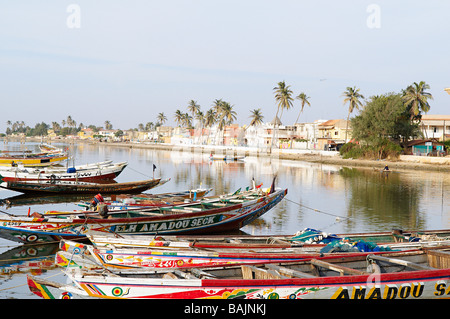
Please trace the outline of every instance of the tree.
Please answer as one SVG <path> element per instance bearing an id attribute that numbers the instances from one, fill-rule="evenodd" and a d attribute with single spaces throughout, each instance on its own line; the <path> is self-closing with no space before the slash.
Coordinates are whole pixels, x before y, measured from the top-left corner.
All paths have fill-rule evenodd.
<path id="1" fill-rule="evenodd" d="M 175 121 L 176 121 L 178 126 L 182 126 L 181 125 L 183 122 L 183 114 L 180 109 L 176 110 L 175 115 L 174 113 Z"/>
<path id="2" fill-rule="evenodd" d="M 195 118 L 195 114 L 200 111 L 200 105 L 198 105 L 196 101 L 192 100 L 190 100 L 188 105 L 188 109 L 192 114 L 192 118 Z"/>
<path id="3" fill-rule="evenodd" d="M 351 121 L 353 133 L 353 137 L 362 145 L 367 146 L 366 153 L 371 152 L 379 158 L 386 156 L 389 149 L 394 150 L 399 149 L 401 141 L 407 140 L 413 136 L 417 136 L 420 132 L 418 125 L 410 121 L 408 117 L 405 118 L 406 108 L 402 100 L 401 94 L 391 93 L 371 97 L 359 115 L 354 117 Z"/>
<path id="4" fill-rule="evenodd" d="M 311 106 L 309 101 L 310 97 L 308 97 L 305 93 L 301 92 L 296 98 L 300 100 L 301 104 L 301 109 L 297 118 L 294 124 L 297 123 L 301 113 L 302 113 L 305 105 Z"/>
<path id="5" fill-rule="evenodd" d="M 167 117 L 165 116 L 163 112 L 162 112 L 158 114 L 157 121 L 160 125 L 162 125 L 167 121 Z"/>
<path id="6" fill-rule="evenodd" d="M 261 112 L 261 109 L 259 108 L 251 111 L 251 117 L 250 115 L 251 120 L 250 125 L 251 126 L 261 125 L 263 123 L 263 119 L 264 117 Z"/>
<path id="7" fill-rule="evenodd" d="M 183 123 L 185 127 L 190 128 L 192 127 L 192 116 L 191 116 L 187 113 L 183 113 L 182 116 L 182 123 Z"/>
<path id="8" fill-rule="evenodd" d="M 285 110 L 283 109 L 288 109 L 292 107 L 293 102 L 292 95 L 293 93 L 289 86 L 283 81 L 277 83 L 279 84 L 275 87 L 273 89 L 275 93 L 275 98 L 277 105 L 277 110 L 275 119 L 279 118 L 278 117 L 278 114 L 281 108 L 281 111 Z M 278 130 L 278 126 L 275 122 L 274 124 L 273 137 L 272 136 L 271 150 L 272 148 L 274 143 L 275 135 L 275 131 Z M 280 114 L 280 118 L 281 120 L 281 116 Z"/>
<path id="9" fill-rule="evenodd" d="M 433 100 L 433 96 L 429 93 L 424 90 L 430 89 L 430 86 L 423 81 L 419 83 L 415 82 L 411 85 L 407 87 L 403 94 L 402 98 L 405 104 L 405 106 L 410 107 L 411 118 L 416 117 L 421 111 L 426 113 L 430 110 L 430 106 L 428 100 Z"/>
<path id="10" fill-rule="evenodd" d="M 147 131 L 151 131 L 153 130 L 155 126 L 153 122 L 147 122 L 145 126 L 145 130 Z"/>
<path id="11" fill-rule="evenodd" d="M 358 110 L 361 105 L 362 107 L 362 101 L 361 103 L 360 99 L 364 99 L 364 96 L 359 93 L 360 89 L 356 89 L 356 87 L 350 88 L 352 87 L 347 87 L 347 90 L 343 93 L 344 101 L 343 100 L 344 104 L 349 103 L 349 107 L 348 112 L 346 129 L 345 138 L 345 142 L 347 142 L 348 126 L 350 114 L 354 111 L 355 107 Z"/>
<path id="12" fill-rule="evenodd" d="M 104 123 L 105 125 L 105 129 L 109 130 L 112 129 L 113 126 L 112 125 L 110 122 L 111 121 L 106 120 Z"/>
<path id="13" fill-rule="evenodd" d="M 216 114 L 213 108 L 211 108 L 206 112 L 205 119 L 205 126 L 208 127 L 209 127 L 208 137 L 209 137 L 211 132 L 211 128 L 216 122 Z"/>
<path id="14" fill-rule="evenodd" d="M 278 113 L 281 108 L 282 113 L 284 109 L 288 110 L 289 109 L 293 106 L 293 100 L 292 95 L 293 93 L 289 85 L 286 85 L 284 81 L 278 83 L 278 86 L 273 88 L 275 92 L 275 99 L 277 103 L 278 106 L 276 116 L 278 116 Z M 282 114 L 281 112 L 280 119 L 281 119 Z"/>

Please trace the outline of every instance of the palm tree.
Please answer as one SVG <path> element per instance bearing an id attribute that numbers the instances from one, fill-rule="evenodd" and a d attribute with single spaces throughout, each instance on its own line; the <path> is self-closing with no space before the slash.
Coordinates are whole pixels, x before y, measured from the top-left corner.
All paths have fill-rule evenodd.
<path id="1" fill-rule="evenodd" d="M 273 88 L 275 92 L 275 99 L 277 103 L 277 111 L 275 119 L 277 119 L 280 109 L 282 110 L 291 108 L 293 103 L 292 95 L 293 93 L 289 86 L 283 81 L 282 82 L 278 82 L 278 86 Z M 278 127 L 275 129 L 275 125 L 277 126 L 279 125 L 275 123 L 274 122 L 273 138 L 272 136 L 271 150 L 272 148 L 274 143 L 275 135 L 275 130 L 279 128 Z M 281 119 L 281 114 L 280 117 Z"/>
<path id="2" fill-rule="evenodd" d="M 148 131 L 152 131 L 155 126 L 153 122 L 147 122 L 145 126 L 145 130 Z"/>
<path id="3" fill-rule="evenodd" d="M 178 126 L 181 126 L 181 124 L 183 121 L 183 114 L 179 109 L 177 110 L 176 111 L 174 117 L 175 117 L 175 121 L 176 121 Z"/>
<path id="4" fill-rule="evenodd" d="M 296 98 L 300 100 L 301 102 L 301 109 L 297 118 L 294 124 L 297 123 L 300 115 L 303 111 L 305 105 L 311 106 L 309 101 L 310 97 L 308 97 L 305 93 L 301 92 Z"/>
<path id="5" fill-rule="evenodd" d="M 213 108 L 211 108 L 206 112 L 205 119 L 205 126 L 208 127 L 209 127 L 208 138 L 211 132 L 211 127 L 215 124 L 216 120 L 216 114 Z"/>
<path id="6" fill-rule="evenodd" d="M 364 99 L 364 96 L 359 93 L 360 89 L 356 89 L 356 87 L 350 88 L 352 87 L 347 87 L 347 91 L 343 92 L 344 102 L 343 100 L 344 104 L 349 103 L 349 107 L 348 111 L 347 122 L 346 127 L 345 142 L 347 142 L 348 125 L 350 114 L 354 111 L 355 107 L 358 110 L 361 105 L 362 107 L 362 101 L 361 103 L 360 99 Z"/>
<path id="7" fill-rule="evenodd" d="M 250 115 L 251 120 L 250 125 L 251 126 L 261 125 L 263 123 L 263 119 L 264 117 L 261 112 L 261 109 L 259 108 L 251 111 L 251 117 Z"/>
<path id="8" fill-rule="evenodd" d="M 284 108 L 285 109 L 287 110 L 293 106 L 293 100 L 292 95 L 293 93 L 289 85 L 286 85 L 284 81 L 278 83 L 278 86 L 273 88 L 275 92 L 275 99 L 278 105 L 277 113 L 276 116 L 278 116 L 279 109 L 283 112 Z M 282 113 L 281 112 L 280 119 L 282 115 Z"/>
<path id="9" fill-rule="evenodd" d="M 203 129 L 206 120 L 205 116 L 202 111 L 198 110 L 196 114 L 195 115 L 195 119 L 197 120 L 200 125 L 200 140 L 202 144 Z"/>
<path id="10" fill-rule="evenodd" d="M 110 130 L 108 129 L 112 129 L 112 123 L 111 125 L 110 121 L 106 120 L 104 123 L 105 125 L 105 129 Z"/>
<path id="11" fill-rule="evenodd" d="M 157 122 L 162 125 L 167 121 L 167 117 L 165 116 L 163 112 L 162 112 L 160 113 L 159 113 L 157 118 Z"/>
<path id="12" fill-rule="evenodd" d="M 187 113 L 183 113 L 182 116 L 182 121 L 185 127 L 190 128 L 192 127 L 192 116 L 191 116 Z"/>
<path id="13" fill-rule="evenodd" d="M 225 124 L 228 125 L 232 124 L 236 119 L 237 117 L 236 118 L 237 113 L 233 109 L 234 106 L 231 105 L 227 102 L 223 102 L 221 106 L 221 117 L 225 120 Z"/>
<path id="14" fill-rule="evenodd" d="M 433 96 L 429 93 L 424 91 L 431 87 L 423 81 L 419 83 L 415 82 L 411 85 L 407 87 L 403 94 L 402 98 L 404 102 L 406 107 L 410 106 L 411 118 L 416 117 L 421 111 L 426 113 L 430 110 L 430 106 L 427 100 L 433 100 Z"/>
<path id="15" fill-rule="evenodd" d="M 188 106 L 188 110 L 192 113 L 192 117 L 194 118 L 196 113 L 199 111 L 200 111 L 200 105 L 198 105 L 196 101 L 192 100 L 190 100 Z"/>

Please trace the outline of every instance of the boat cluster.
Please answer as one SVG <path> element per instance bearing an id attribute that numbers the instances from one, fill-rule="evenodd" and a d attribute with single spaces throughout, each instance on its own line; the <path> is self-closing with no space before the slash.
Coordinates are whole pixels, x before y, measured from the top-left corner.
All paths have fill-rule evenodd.
<path id="1" fill-rule="evenodd" d="M 330 234 L 306 227 L 294 235 L 278 236 L 222 235 L 241 229 L 280 203 L 287 194 L 287 189 L 275 187 L 275 177 L 268 189 L 254 183 L 230 193 L 211 195 L 212 189 L 192 189 L 168 193 L 149 194 L 142 192 L 170 181 L 159 178 L 146 181 L 122 183 L 111 182 L 125 167 L 127 163 L 104 162 L 68 168 L 40 167 L 31 168 L 15 164 L 0 168 L 3 182 L 1 186 L 28 194 L 2 200 L 5 205 L 15 205 L 32 200 L 53 200 L 69 193 L 80 197 L 78 201 L 79 209 L 72 211 L 30 212 L 26 215 L 0 214 L 0 237 L 27 245 L 33 244 L 60 243 L 54 261 L 72 283 L 61 283 L 35 276 L 27 276 L 28 288 L 35 294 L 43 298 L 133 298 L 178 299 L 385 299 L 450 298 L 450 230 L 422 231 L 418 232 L 404 231 L 340 234 Z"/>

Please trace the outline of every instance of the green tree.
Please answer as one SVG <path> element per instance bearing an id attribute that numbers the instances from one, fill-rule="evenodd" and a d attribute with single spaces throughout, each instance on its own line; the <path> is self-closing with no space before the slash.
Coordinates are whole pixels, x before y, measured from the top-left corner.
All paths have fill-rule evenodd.
<path id="1" fill-rule="evenodd" d="M 403 100 L 406 106 L 410 108 L 411 118 L 416 117 L 421 112 L 427 113 L 430 109 L 430 106 L 428 100 L 433 100 L 431 93 L 424 91 L 430 89 L 430 86 L 423 81 L 419 83 L 415 82 L 411 85 L 407 87 L 403 94 Z"/>
<path id="2" fill-rule="evenodd" d="M 175 121 L 176 121 L 178 126 L 182 126 L 181 125 L 183 122 L 183 114 L 180 109 L 176 110 L 174 115 Z"/>
<path id="3" fill-rule="evenodd" d="M 192 114 L 192 118 L 195 118 L 195 114 L 200 111 L 200 105 L 198 105 L 196 101 L 192 100 L 190 100 L 188 105 L 188 109 L 191 113 Z"/>
<path id="4" fill-rule="evenodd" d="M 162 125 L 167 121 L 167 117 L 165 116 L 163 112 L 162 112 L 158 114 L 157 121 L 160 125 Z"/>
<path id="5" fill-rule="evenodd" d="M 255 126 L 260 125 L 263 123 L 263 119 L 264 117 L 261 112 L 261 109 L 259 108 L 251 111 L 251 115 L 250 117 L 251 119 L 250 126 Z"/>
<path id="6" fill-rule="evenodd" d="M 353 132 L 353 137 L 362 144 L 361 150 L 361 155 L 368 155 L 372 157 L 383 158 L 391 153 L 399 152 L 401 140 L 406 140 L 412 136 L 417 136 L 420 132 L 418 125 L 410 121 L 408 117 L 405 117 L 406 108 L 402 100 L 401 94 L 391 93 L 382 95 L 372 96 L 367 103 L 359 115 L 351 119 L 351 123 Z"/>
<path id="7" fill-rule="evenodd" d="M 293 93 L 289 85 L 286 85 L 285 81 L 281 81 L 280 83 L 279 81 L 277 86 L 273 88 L 273 90 L 275 94 L 275 100 L 277 104 L 277 108 L 276 117 L 274 118 L 278 118 L 278 115 L 281 108 L 282 113 L 283 111 L 284 109 L 288 109 L 291 108 L 293 104 L 293 100 L 292 95 Z M 274 143 L 275 135 L 275 131 L 278 130 L 278 125 L 274 123 L 273 138 L 272 136 L 271 150 L 272 148 Z M 282 114 L 281 112 L 280 119 L 281 121 L 281 118 Z"/>
<path id="8" fill-rule="evenodd" d="M 294 124 L 297 123 L 300 116 L 303 111 L 305 105 L 311 106 L 309 101 L 310 97 L 308 97 L 305 93 L 301 92 L 296 98 L 300 100 L 301 104 L 301 109 L 297 118 Z"/>
<path id="9" fill-rule="evenodd" d="M 358 110 L 361 105 L 362 107 L 362 103 L 360 99 L 364 99 L 364 96 L 359 93 L 360 89 L 356 89 L 356 87 L 350 88 L 352 87 L 347 87 L 347 90 L 343 93 L 344 101 L 344 105 L 348 103 L 349 103 L 346 131 L 345 136 L 345 142 L 347 142 L 348 126 L 350 114 L 354 111 L 355 107 Z"/>

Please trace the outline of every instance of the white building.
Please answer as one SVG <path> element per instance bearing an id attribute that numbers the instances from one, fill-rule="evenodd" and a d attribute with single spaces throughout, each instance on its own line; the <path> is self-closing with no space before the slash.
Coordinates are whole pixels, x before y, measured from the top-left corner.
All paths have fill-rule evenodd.
<path id="1" fill-rule="evenodd" d="M 435 138 L 441 141 L 450 139 L 450 115 L 430 115 L 426 114 L 422 116 L 420 127 L 422 131 L 424 138 Z"/>

